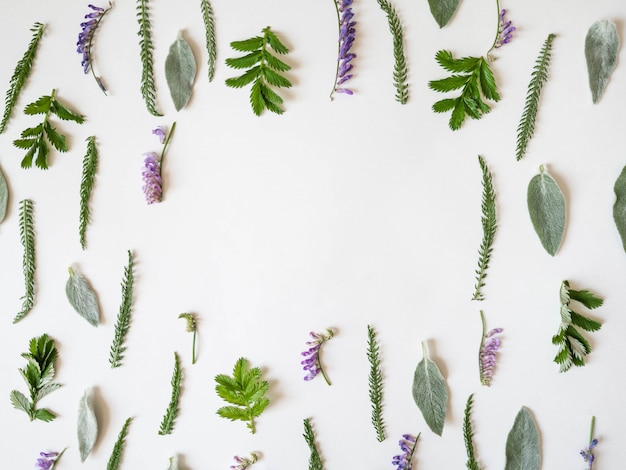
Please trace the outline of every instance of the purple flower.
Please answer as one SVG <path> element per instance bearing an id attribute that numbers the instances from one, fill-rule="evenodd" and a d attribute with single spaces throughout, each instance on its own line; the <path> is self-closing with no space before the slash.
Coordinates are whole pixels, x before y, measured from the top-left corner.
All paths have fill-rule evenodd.
<path id="1" fill-rule="evenodd" d="M 142 188 L 146 198 L 146 202 L 149 204 L 160 202 L 162 197 L 162 184 L 160 163 L 157 154 L 153 152 L 145 153 L 144 167 L 142 174 L 144 184 Z"/>
<path id="2" fill-rule="evenodd" d="M 399 442 L 399 444 L 402 454 L 396 455 L 392 458 L 392 464 L 396 466 L 396 470 L 411 470 L 412 466 L 412 458 L 417 445 L 417 441 L 419 438 L 419 434 L 416 438 L 408 434 L 404 434 Z"/>
<path id="3" fill-rule="evenodd" d="M 502 9 L 500 13 L 499 20 L 499 27 L 498 36 L 495 43 L 494 47 L 497 48 L 509 43 L 513 37 L 513 33 L 516 29 L 512 24 L 511 20 L 507 21 L 505 19 L 506 9 Z"/>
<path id="4" fill-rule="evenodd" d="M 257 461 L 258 457 L 255 453 L 250 453 L 251 457 L 249 458 L 242 457 L 236 456 L 233 457 L 237 464 L 229 466 L 231 470 L 246 470 L 253 464 Z"/>
<path id="5" fill-rule="evenodd" d="M 579 454 L 583 457 L 584 461 L 588 463 L 588 469 L 591 470 L 595 458 L 592 452 L 592 451 L 595 447 L 597 445 L 598 441 L 597 439 L 593 439 L 590 443 L 587 449 L 581 450 Z"/>
<path id="6" fill-rule="evenodd" d="M 334 334 L 331 329 L 327 329 L 327 334 L 316 333 L 312 331 L 309 333 L 313 340 L 305 343 L 311 347 L 300 354 L 307 358 L 300 362 L 303 366 L 303 370 L 307 372 L 307 374 L 304 378 L 305 381 L 309 381 L 315 378 L 320 372 L 329 386 L 331 384 L 323 369 L 320 358 L 320 352 L 322 344 L 331 339 Z"/>
<path id="7" fill-rule="evenodd" d="M 77 52 L 82 55 L 82 60 L 81 62 L 85 75 L 91 71 L 97 83 L 104 93 L 106 94 L 106 90 L 99 76 L 98 78 L 93 71 L 92 65 L 91 50 L 93 38 L 96 30 L 103 16 L 110 10 L 111 6 L 106 9 L 89 4 L 88 7 L 93 11 L 85 15 L 85 21 L 80 24 L 81 30 L 78 36 L 77 47 Z"/>
<path id="8" fill-rule="evenodd" d="M 353 74 L 348 73 L 354 65 L 350 62 L 357 56 L 350 51 L 355 39 L 356 27 L 356 22 L 352 20 L 354 14 L 350 6 L 353 0 L 335 0 L 336 5 L 339 28 L 337 70 L 335 84 L 331 96 L 331 100 L 335 92 L 352 95 L 354 93 L 348 88 L 339 86 L 352 78 Z"/>
<path id="9" fill-rule="evenodd" d="M 494 336 L 503 332 L 503 328 L 495 328 L 486 333 L 485 320 L 483 312 L 480 311 L 483 335 L 481 338 L 481 342 L 479 350 L 479 369 L 481 382 L 483 385 L 490 386 L 491 381 L 496 363 L 496 354 L 501 344 L 501 340 Z"/>
<path id="10" fill-rule="evenodd" d="M 40 458 L 37 459 L 36 464 L 36 470 L 49 470 L 53 469 L 57 461 L 61 456 L 65 450 L 60 453 L 56 452 L 40 452 Z"/>
<path id="11" fill-rule="evenodd" d="M 157 135 L 161 144 L 164 144 L 165 140 L 166 140 L 167 132 L 166 128 L 163 126 L 158 126 L 158 127 L 152 130 L 152 134 Z"/>

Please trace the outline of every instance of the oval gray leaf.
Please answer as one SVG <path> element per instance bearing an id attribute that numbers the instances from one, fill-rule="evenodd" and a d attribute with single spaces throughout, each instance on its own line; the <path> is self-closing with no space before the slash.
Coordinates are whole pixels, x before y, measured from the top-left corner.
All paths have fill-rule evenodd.
<path id="1" fill-rule="evenodd" d="M 69 267 L 70 276 L 66 284 L 66 293 L 68 300 L 77 313 L 94 326 L 98 326 L 99 322 L 100 311 L 97 296 L 85 278 L 73 269 Z"/>
<path id="2" fill-rule="evenodd" d="M 522 407 L 517 415 L 513 426 L 508 435 L 506 443 L 506 459 L 505 470 L 540 470 L 541 461 L 539 435 L 534 421 L 530 412 L 526 407 Z"/>
<path id="3" fill-rule="evenodd" d="M 433 16 L 440 28 L 445 27 L 456 11 L 461 0 L 428 0 L 430 9 Z"/>
<path id="4" fill-rule="evenodd" d="M 587 34 L 585 42 L 585 53 L 589 77 L 589 82 L 592 94 L 593 103 L 597 103 L 602 95 L 610 77 L 616 66 L 619 44 L 619 39 L 615 25 L 611 22 L 606 20 L 596 21 L 590 28 Z"/>
<path id="5" fill-rule="evenodd" d="M 194 56 L 190 46 L 183 37 L 181 32 L 176 40 L 171 46 L 165 64 L 165 75 L 176 110 L 178 111 L 184 107 L 190 98 L 196 73 L 196 64 Z"/>
<path id="6" fill-rule="evenodd" d="M 0 168 L 0 222 L 2 222 L 6 215 L 8 207 L 8 187 L 7 182 L 3 173 Z"/>
<path id="7" fill-rule="evenodd" d="M 79 403 L 77 427 L 77 432 L 81 462 L 85 461 L 96 443 L 98 432 L 98 425 L 94 409 L 93 400 L 93 389 L 89 388 L 85 392 Z"/>
<path id="8" fill-rule="evenodd" d="M 432 431 L 441 437 L 442 434 L 447 410 L 448 394 L 447 388 L 445 380 L 435 362 L 429 359 L 425 354 L 424 358 L 420 362 L 415 371 L 412 391 L 414 400 L 421 412 L 425 421 Z"/>
<path id="9" fill-rule="evenodd" d="M 550 255 L 554 256 L 558 250 L 562 240 L 565 228 L 566 212 L 565 198 L 561 190 L 553 178 L 545 173 L 542 166 L 539 174 L 532 178 L 528 187 L 527 200 L 530 217 L 534 228 L 543 246 Z"/>
<path id="10" fill-rule="evenodd" d="M 616 200 L 613 209 L 613 217 L 622 241 L 625 252 L 626 250 L 626 168 L 625 166 L 617 179 L 614 186 L 614 191 L 616 195 Z"/>

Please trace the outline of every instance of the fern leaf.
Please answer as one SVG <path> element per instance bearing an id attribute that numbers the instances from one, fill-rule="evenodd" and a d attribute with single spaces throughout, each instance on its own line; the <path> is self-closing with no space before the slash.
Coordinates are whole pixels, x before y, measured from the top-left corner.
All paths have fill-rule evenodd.
<path id="1" fill-rule="evenodd" d="M 476 271 L 476 280 L 475 289 L 472 300 L 484 300 L 484 296 L 481 290 L 485 283 L 485 278 L 493 248 L 492 246 L 494 241 L 497 226 L 496 215 L 496 196 L 492 181 L 492 176 L 482 156 L 478 156 L 479 162 L 482 172 L 482 183 L 483 187 L 482 202 L 482 213 L 481 222 L 483 230 L 483 236 L 479 250 L 479 257 L 478 268 Z"/>
<path id="2" fill-rule="evenodd" d="M 387 0 L 377 0 L 380 7 L 387 16 L 389 28 L 393 39 L 394 65 L 393 77 L 396 90 L 395 99 L 402 104 L 406 104 L 409 96 L 407 80 L 408 69 L 405 56 L 403 38 L 403 31 L 402 24 L 395 8 L 391 2 Z"/>
<path id="3" fill-rule="evenodd" d="M 209 0 L 201 0 L 201 9 L 203 21 L 205 28 L 205 37 L 206 47 L 208 54 L 208 75 L 209 81 L 213 80 L 215 72 L 215 67 L 217 54 L 215 30 L 215 26 L 214 13 L 211 4 Z"/>
<path id="4" fill-rule="evenodd" d="M 23 268 L 25 287 L 25 293 L 22 299 L 22 308 L 13 319 L 13 323 L 16 323 L 25 317 L 30 312 L 34 305 L 35 301 L 35 237 L 33 216 L 34 210 L 33 202 L 28 199 L 24 199 L 19 203 L 20 211 L 19 221 L 20 231 L 20 238 L 23 249 Z"/>
<path id="5" fill-rule="evenodd" d="M 95 143 L 95 136 L 91 136 L 87 138 L 87 149 L 83 161 L 82 175 L 80 189 L 80 203 L 79 226 L 79 234 L 81 247 L 84 250 L 86 246 L 86 230 L 90 220 L 90 212 L 89 202 L 94 185 L 95 177 L 97 171 L 98 159 L 97 149 Z"/>
<path id="6" fill-rule="evenodd" d="M 376 432 L 377 440 L 381 443 L 385 438 L 385 428 L 382 413 L 383 385 L 383 377 L 380 363 L 379 350 L 375 330 L 369 325 L 367 326 L 368 334 L 368 344 L 367 355 L 370 366 L 369 381 L 369 393 L 372 410 L 372 423 Z"/>
<path id="7" fill-rule="evenodd" d="M 475 453 L 473 441 L 473 431 L 471 421 L 471 414 L 473 403 L 473 393 L 468 398 L 464 413 L 463 432 L 466 450 L 468 459 L 466 463 L 467 470 L 480 470 L 480 467 L 475 457 Z"/>
<path id="8" fill-rule="evenodd" d="M 151 26 L 149 12 L 148 0 L 137 0 L 137 17 L 139 28 L 138 34 L 140 37 L 139 46 L 140 44 L 140 54 L 142 65 L 141 88 L 141 93 L 149 113 L 155 116 L 163 116 L 156 109 L 156 87 L 154 79 L 153 62 L 153 48 Z"/>
<path id="9" fill-rule="evenodd" d="M 133 257 L 132 252 L 128 249 L 128 264 L 124 270 L 124 275 L 122 283 L 122 299 L 115 326 L 114 337 L 112 345 L 110 349 L 110 357 L 109 361 L 113 369 L 122 365 L 123 354 L 127 348 L 124 345 L 125 338 L 130 328 L 132 306 L 134 274 L 133 271 Z"/>
<path id="10" fill-rule="evenodd" d="M 477 66 L 481 58 L 472 57 L 468 57 L 457 59 L 455 59 L 450 51 L 445 50 L 441 50 L 436 53 L 435 59 L 440 66 L 446 70 L 455 73 L 472 72 Z"/>
<path id="11" fill-rule="evenodd" d="M 323 470 L 324 468 L 323 462 L 319 453 L 315 439 L 315 435 L 313 431 L 312 427 L 308 418 L 304 419 L 304 432 L 303 436 L 310 450 L 310 455 L 308 465 L 308 470 Z"/>
<path id="12" fill-rule="evenodd" d="M 175 362 L 174 369 L 171 381 L 171 385 L 172 389 L 170 402 L 161 423 L 160 429 L 158 434 L 161 435 L 171 434 L 173 430 L 176 419 L 178 415 L 178 410 L 182 379 L 182 372 L 178 355 L 174 352 Z"/>
<path id="13" fill-rule="evenodd" d="M 125 422 L 121 430 L 115 443 L 113 448 L 112 453 L 107 464 L 106 470 L 118 470 L 120 466 L 125 445 L 125 440 L 128 432 L 128 428 L 133 418 L 129 417 Z"/>
<path id="14" fill-rule="evenodd" d="M 39 43 L 45 28 L 44 24 L 37 22 L 30 28 L 33 35 L 28 47 L 23 56 L 18 62 L 9 83 L 9 88 L 6 93 L 4 114 L 0 123 L 0 134 L 3 133 L 10 118 L 14 107 L 17 102 L 20 93 L 30 73 L 35 57 Z"/>
<path id="15" fill-rule="evenodd" d="M 552 42 L 555 37 L 555 34 L 550 34 L 545 41 L 543 45 L 531 76 L 531 80 L 529 84 L 524 108 L 520 122 L 517 129 L 516 157 L 518 161 L 526 154 L 528 144 L 534 133 L 541 92 L 544 85 L 548 79 L 548 68 L 550 63 L 551 57 Z"/>

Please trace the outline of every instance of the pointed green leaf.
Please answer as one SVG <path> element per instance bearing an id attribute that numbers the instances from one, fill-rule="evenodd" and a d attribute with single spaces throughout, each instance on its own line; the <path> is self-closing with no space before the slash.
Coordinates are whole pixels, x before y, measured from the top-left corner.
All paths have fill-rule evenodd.
<path id="1" fill-rule="evenodd" d="M 67 153 L 68 149 L 65 136 L 57 132 L 55 128 L 50 125 L 49 122 L 45 122 L 44 127 L 45 132 L 47 137 L 50 142 L 58 151 Z"/>
<path id="2" fill-rule="evenodd" d="M 77 433 L 81 462 L 84 462 L 93 448 L 96 442 L 98 434 L 98 425 L 93 402 L 93 391 L 90 387 L 84 393 L 79 403 L 77 426 Z"/>
<path id="3" fill-rule="evenodd" d="M 263 76 L 268 83 L 276 87 L 284 87 L 288 88 L 292 86 L 291 82 L 287 79 L 283 77 L 269 68 L 264 66 L 261 70 Z"/>
<path id="4" fill-rule="evenodd" d="M 614 191 L 616 195 L 616 200 L 613 207 L 613 217 L 619 234 L 621 238 L 624 250 L 626 251 L 626 166 L 625 166 L 616 181 L 614 187 Z"/>
<path id="5" fill-rule="evenodd" d="M 280 41 L 278 37 L 275 33 L 271 31 L 269 26 L 262 30 L 264 34 L 264 36 L 268 43 L 271 48 L 276 52 L 280 54 L 287 54 L 289 51 L 287 47 Z"/>
<path id="6" fill-rule="evenodd" d="M 235 88 L 241 88 L 255 80 L 259 76 L 260 72 L 260 66 L 255 66 L 250 69 L 242 75 L 238 77 L 229 78 L 225 81 L 227 86 Z"/>
<path id="7" fill-rule="evenodd" d="M 274 56 L 269 53 L 264 53 L 263 58 L 266 62 L 268 66 L 275 70 L 283 72 L 291 70 L 291 66 L 290 66 Z"/>
<path id="8" fill-rule="evenodd" d="M 43 408 L 45 409 L 40 409 L 36 410 L 34 417 L 34 419 L 38 419 L 45 422 L 49 422 L 55 419 L 56 415 L 52 412 L 50 410 Z"/>
<path id="9" fill-rule="evenodd" d="M 613 23 L 607 20 L 602 20 L 594 23 L 588 31 L 585 42 L 585 53 L 587 64 L 589 79 L 589 83 L 592 94 L 593 103 L 597 103 L 602 95 L 607 85 L 609 79 L 616 66 L 619 44 L 619 39 L 616 27 Z"/>
<path id="10" fill-rule="evenodd" d="M 97 297 L 86 278 L 71 268 L 69 268 L 70 276 L 66 284 L 66 293 L 68 300 L 76 312 L 89 323 L 94 326 L 98 326 L 100 314 L 100 310 Z"/>
<path id="11" fill-rule="evenodd" d="M 534 228 L 543 246 L 550 255 L 554 256 L 558 250 L 562 240 L 565 228 L 566 208 L 564 195 L 555 180 L 550 176 L 543 172 L 543 165 L 539 174 L 532 178 L 528 186 L 527 201 L 530 217 Z"/>
<path id="12" fill-rule="evenodd" d="M 51 111 L 55 114 L 61 119 L 67 121 L 73 121 L 81 125 L 84 121 L 84 117 L 61 104 L 58 100 L 53 100 L 51 107 Z"/>
<path id="13" fill-rule="evenodd" d="M 587 290 L 577 290 L 569 289 L 568 292 L 569 297 L 573 300 L 575 300 L 581 303 L 586 307 L 590 309 L 594 309 L 599 307 L 603 305 L 603 300 L 591 292 Z"/>
<path id="14" fill-rule="evenodd" d="M 445 27 L 456 11 L 461 0 L 429 0 L 429 4 L 431 12 L 433 16 L 440 28 Z"/>
<path id="15" fill-rule="evenodd" d="M 22 393 L 14 389 L 10 394 L 10 400 L 12 404 L 15 408 L 23 411 L 27 413 L 30 413 L 31 404 L 27 397 Z"/>
<path id="16" fill-rule="evenodd" d="M 237 69 L 246 69 L 252 67 L 260 61 L 262 55 L 262 51 L 255 51 L 244 56 L 236 58 L 227 58 L 225 62 L 229 67 Z"/>
<path id="17" fill-rule="evenodd" d="M 45 114 L 49 111 L 52 101 L 52 96 L 42 96 L 34 102 L 27 105 L 24 110 L 24 113 L 28 115 Z"/>
<path id="18" fill-rule="evenodd" d="M 442 92 L 446 92 L 460 89 L 464 87 L 468 82 L 471 76 L 461 75 L 453 75 L 444 79 L 434 80 L 429 82 L 429 87 L 436 91 Z"/>
<path id="19" fill-rule="evenodd" d="M 517 415 L 513 426 L 508 435 L 506 443 L 506 459 L 505 470 L 539 470 L 541 465 L 541 461 L 539 435 L 534 421 L 530 412 L 526 407 L 522 407 Z"/>
<path id="20" fill-rule="evenodd" d="M 442 435 L 447 410 L 448 396 L 448 392 L 445 380 L 435 362 L 429 359 L 426 353 L 425 347 L 423 344 L 424 356 L 415 370 L 412 391 L 414 400 L 421 412 L 427 424 L 433 432 L 440 436 Z"/>
<path id="21" fill-rule="evenodd" d="M 263 45 L 263 37 L 254 37 L 247 40 L 230 42 L 230 44 L 233 49 L 244 52 L 251 52 L 261 48 Z"/>
<path id="22" fill-rule="evenodd" d="M 8 208 L 9 193 L 8 189 L 8 185 L 4 174 L 0 168 L 0 223 L 5 219 Z"/>
<path id="23" fill-rule="evenodd" d="M 165 75 L 176 110 L 178 111 L 186 105 L 191 95 L 197 69 L 195 59 L 191 48 L 180 32 L 176 41 L 171 46 L 165 64 Z"/>
<path id="24" fill-rule="evenodd" d="M 453 99 L 444 99 L 435 103 L 432 107 L 433 111 L 436 113 L 442 113 L 447 112 L 451 110 L 456 106 L 457 100 Z"/>
<path id="25" fill-rule="evenodd" d="M 13 145 L 18 148 L 25 149 L 30 149 L 37 142 L 37 138 L 24 138 L 22 139 L 18 139 L 14 140 Z"/>

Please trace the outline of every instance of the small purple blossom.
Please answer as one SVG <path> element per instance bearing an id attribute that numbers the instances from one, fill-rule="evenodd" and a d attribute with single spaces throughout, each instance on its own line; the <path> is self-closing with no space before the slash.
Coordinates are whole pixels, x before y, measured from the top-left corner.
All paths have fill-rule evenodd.
<path id="1" fill-rule="evenodd" d="M 142 188 L 145 195 L 147 204 L 161 202 L 162 194 L 162 188 L 161 169 L 157 154 L 153 152 L 145 153 L 144 167 L 142 174 L 144 184 Z"/>
<path id="2" fill-rule="evenodd" d="M 353 67 L 352 61 L 357 55 L 350 51 L 355 39 L 356 27 L 356 22 L 352 20 L 354 15 L 350 6 L 354 0 L 335 0 L 339 26 L 337 69 L 335 85 L 331 94 L 331 100 L 335 92 L 352 95 L 353 91 L 348 88 L 340 86 L 353 77 L 353 74 L 349 73 Z"/>
<path id="3" fill-rule="evenodd" d="M 499 25 L 498 36 L 495 43 L 494 47 L 497 48 L 501 47 L 511 41 L 513 37 L 513 33 L 516 29 L 516 27 L 512 26 L 512 22 L 510 20 L 508 21 L 505 20 L 506 9 L 502 9 L 500 13 L 499 20 Z"/>
<path id="4" fill-rule="evenodd" d="M 598 443 L 598 439 L 593 439 L 590 443 L 587 449 L 584 449 L 580 451 L 580 455 L 583 457 L 584 461 L 588 463 L 588 469 L 591 470 L 595 458 L 592 452 Z"/>
<path id="5" fill-rule="evenodd" d="M 233 458 L 237 464 L 229 466 L 231 470 L 246 470 L 259 459 L 256 453 L 251 453 L 250 458 L 235 456 Z"/>
<path id="6" fill-rule="evenodd" d="M 310 335 L 313 340 L 305 343 L 311 347 L 300 354 L 307 358 L 300 362 L 303 366 L 303 370 L 307 372 L 307 374 L 304 378 L 305 381 L 309 381 L 315 378 L 320 372 L 329 386 L 331 384 L 323 369 L 320 357 L 320 352 L 322 344 L 329 340 L 333 337 L 334 333 L 331 329 L 327 329 L 327 333 L 325 334 L 318 333 L 311 331 Z"/>
<path id="7" fill-rule="evenodd" d="M 495 336 L 503 332 L 503 328 L 494 328 L 485 334 L 485 321 L 483 311 L 480 312 L 483 325 L 483 334 L 479 351 L 479 367 L 481 383 L 486 386 L 490 386 L 496 363 L 496 354 L 501 344 L 501 340 Z"/>
<path id="8" fill-rule="evenodd" d="M 392 464 L 396 466 L 396 470 L 411 470 L 412 466 L 412 458 L 417 445 L 417 441 L 419 438 L 419 434 L 416 438 L 408 434 L 404 434 L 399 442 L 399 444 L 402 454 L 396 455 L 392 458 Z"/>
<path id="9" fill-rule="evenodd" d="M 165 140 L 166 140 L 167 132 L 166 128 L 163 126 L 159 126 L 152 130 L 152 134 L 157 135 L 161 144 L 164 144 Z"/>
<path id="10" fill-rule="evenodd" d="M 57 452 L 40 452 L 40 458 L 37 459 L 36 464 L 36 470 L 50 470 L 54 469 L 54 467 L 57 461 L 61 456 L 65 450 L 64 449 L 61 453 Z"/>
<path id="11" fill-rule="evenodd" d="M 80 24 L 81 30 L 78 36 L 77 47 L 77 52 L 82 55 L 81 66 L 82 64 L 85 75 L 91 71 L 97 83 L 104 93 L 107 91 L 102 82 L 101 78 L 95 75 L 92 65 L 91 48 L 95 32 L 103 16 L 110 10 L 111 6 L 106 9 L 90 4 L 88 6 L 92 11 L 84 16 L 85 21 Z"/>

